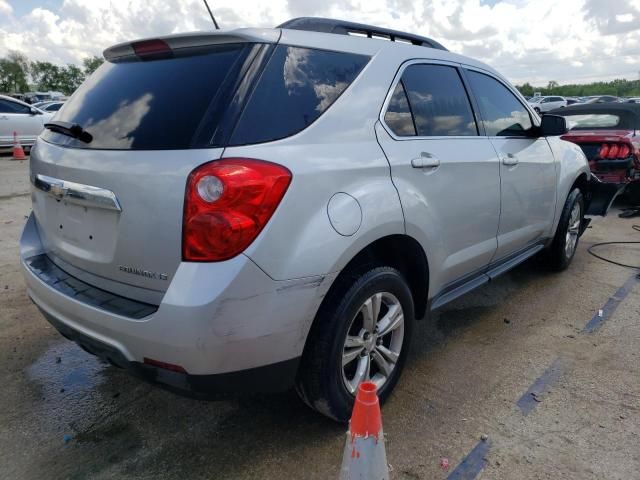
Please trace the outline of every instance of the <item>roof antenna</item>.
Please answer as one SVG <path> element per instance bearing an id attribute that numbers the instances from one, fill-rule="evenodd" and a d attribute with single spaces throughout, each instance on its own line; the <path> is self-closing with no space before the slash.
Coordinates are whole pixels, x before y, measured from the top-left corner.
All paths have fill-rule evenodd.
<path id="1" fill-rule="evenodd" d="M 219 30 L 220 28 L 208 4 L 207 0 L 203 0 L 204 3 L 213 22 L 216 30 Z"/>

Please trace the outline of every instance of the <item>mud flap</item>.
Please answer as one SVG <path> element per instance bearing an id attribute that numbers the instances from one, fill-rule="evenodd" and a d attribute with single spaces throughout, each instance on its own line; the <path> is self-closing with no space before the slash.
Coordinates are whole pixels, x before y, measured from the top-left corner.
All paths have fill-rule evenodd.
<path id="1" fill-rule="evenodd" d="M 626 186 L 625 184 L 605 183 L 592 174 L 589 183 L 589 190 L 586 201 L 587 202 L 585 215 L 594 216 L 606 216 L 613 202 L 617 196 L 623 192 Z"/>

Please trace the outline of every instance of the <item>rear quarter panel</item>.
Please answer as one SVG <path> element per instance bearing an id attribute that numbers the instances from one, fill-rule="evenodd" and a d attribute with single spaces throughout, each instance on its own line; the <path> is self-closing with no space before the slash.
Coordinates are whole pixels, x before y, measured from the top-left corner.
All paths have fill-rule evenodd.
<path id="1" fill-rule="evenodd" d="M 404 220 L 398 195 L 391 181 L 389 164 L 376 140 L 374 126 L 389 86 L 401 61 L 390 52 L 368 52 L 374 56 L 353 83 L 320 118 L 300 133 L 282 140 L 261 144 L 226 148 L 223 157 L 245 157 L 266 160 L 286 166 L 292 173 L 292 182 L 281 203 L 265 228 L 245 253 L 271 277 L 280 280 L 322 275 L 341 270 L 358 252 L 377 239 L 388 235 L 405 233 Z M 355 233 L 349 236 L 341 235 L 332 227 L 327 210 L 329 201 L 333 194 L 345 192 L 356 200 L 361 211 L 361 222 Z M 281 40 L 286 43 L 319 48 L 328 48 L 323 42 L 326 36 L 340 41 L 340 35 L 299 35 L 289 30 L 290 38 Z M 362 39 L 368 49 L 383 43 Z"/>

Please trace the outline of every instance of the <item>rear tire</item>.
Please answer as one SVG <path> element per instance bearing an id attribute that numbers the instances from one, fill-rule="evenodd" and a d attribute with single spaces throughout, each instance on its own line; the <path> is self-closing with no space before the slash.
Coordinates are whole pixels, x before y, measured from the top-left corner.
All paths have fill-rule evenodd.
<path id="1" fill-rule="evenodd" d="M 348 422 L 352 411 L 355 393 L 360 382 L 370 380 L 379 385 L 378 393 L 381 403 L 385 401 L 398 381 L 405 363 L 411 342 L 414 319 L 414 307 L 411 292 L 400 272 L 390 267 L 377 267 L 340 278 L 320 307 L 306 345 L 299 371 L 296 389 L 302 400 L 315 410 L 339 422 Z"/>
<path id="2" fill-rule="evenodd" d="M 576 187 L 569 195 L 563 208 L 555 236 L 548 252 L 548 263 L 551 268 L 556 271 L 561 271 L 566 269 L 570 264 L 576 252 L 579 240 L 581 223 L 584 215 L 584 201 L 582 193 Z"/>

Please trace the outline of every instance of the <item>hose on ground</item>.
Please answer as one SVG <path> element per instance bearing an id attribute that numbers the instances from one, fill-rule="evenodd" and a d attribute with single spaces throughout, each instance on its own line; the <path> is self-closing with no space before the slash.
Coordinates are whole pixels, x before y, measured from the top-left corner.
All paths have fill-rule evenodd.
<path id="1" fill-rule="evenodd" d="M 597 243 L 593 245 L 588 248 L 588 252 L 593 256 L 599 259 L 612 264 L 628 268 L 636 269 L 640 270 L 640 265 L 631 265 L 618 262 L 609 258 L 604 257 L 594 252 L 593 249 L 603 246 L 610 245 L 625 245 L 640 244 L 640 241 L 613 241 L 609 242 L 605 242 Z M 640 232 L 640 225 L 634 225 L 631 227 L 635 230 Z"/>

